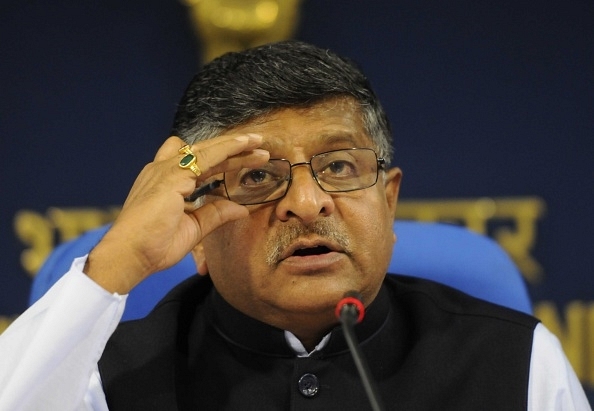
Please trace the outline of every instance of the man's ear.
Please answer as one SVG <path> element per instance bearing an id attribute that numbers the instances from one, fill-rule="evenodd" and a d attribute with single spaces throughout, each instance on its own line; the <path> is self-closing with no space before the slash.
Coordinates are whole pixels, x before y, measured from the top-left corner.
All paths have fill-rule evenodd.
<path id="1" fill-rule="evenodd" d="M 396 212 L 398 198 L 402 177 L 402 172 L 397 166 L 386 171 L 384 180 L 385 188 L 386 200 L 392 216 L 394 217 Z"/>
<path id="2" fill-rule="evenodd" d="M 197 271 L 199 275 L 203 276 L 208 274 L 208 269 L 206 259 L 202 242 L 199 242 L 191 251 L 192 255 L 197 268 Z"/>

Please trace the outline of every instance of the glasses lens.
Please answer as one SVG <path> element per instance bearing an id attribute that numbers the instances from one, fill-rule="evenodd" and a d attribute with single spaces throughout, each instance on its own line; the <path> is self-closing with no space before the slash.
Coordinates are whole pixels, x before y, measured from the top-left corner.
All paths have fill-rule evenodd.
<path id="1" fill-rule="evenodd" d="M 377 158 L 374 151 L 370 149 L 345 149 L 319 154 L 313 157 L 311 161 L 311 165 L 317 180 L 323 190 L 330 192 L 338 192 L 351 191 L 366 188 L 374 185 L 377 180 Z"/>
<path id="2" fill-rule="evenodd" d="M 290 171 L 290 163 L 286 160 L 271 160 L 266 164 L 258 169 L 244 168 L 236 172 L 231 172 L 225 173 L 225 186 L 227 193 L 229 199 L 239 204 L 246 205 L 263 203 L 276 200 L 284 196 L 289 181 Z"/>

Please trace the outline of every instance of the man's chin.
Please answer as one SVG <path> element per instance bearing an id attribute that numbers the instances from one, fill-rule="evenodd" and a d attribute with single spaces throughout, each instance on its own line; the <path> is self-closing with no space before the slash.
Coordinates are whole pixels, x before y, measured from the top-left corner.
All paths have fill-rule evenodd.
<path id="1" fill-rule="evenodd" d="M 320 284 L 316 287 L 312 287 L 308 290 L 302 290 L 292 293 L 285 293 L 281 298 L 280 294 L 278 301 L 284 311 L 295 314 L 312 315 L 323 315 L 326 313 L 333 315 L 336 305 L 350 289 L 346 287 L 327 286 Z"/>

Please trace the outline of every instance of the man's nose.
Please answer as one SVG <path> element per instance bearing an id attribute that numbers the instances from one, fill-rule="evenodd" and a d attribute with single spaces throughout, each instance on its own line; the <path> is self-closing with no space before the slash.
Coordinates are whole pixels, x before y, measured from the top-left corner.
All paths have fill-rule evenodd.
<path id="1" fill-rule="evenodd" d="M 314 179 L 312 175 L 311 168 L 306 164 L 301 164 L 292 169 L 292 179 L 291 184 L 285 196 L 278 203 L 275 211 L 279 220 L 286 221 L 292 217 L 297 217 L 306 225 L 314 221 L 320 216 L 328 216 L 333 212 L 335 206 L 333 197 L 322 189 Z"/>

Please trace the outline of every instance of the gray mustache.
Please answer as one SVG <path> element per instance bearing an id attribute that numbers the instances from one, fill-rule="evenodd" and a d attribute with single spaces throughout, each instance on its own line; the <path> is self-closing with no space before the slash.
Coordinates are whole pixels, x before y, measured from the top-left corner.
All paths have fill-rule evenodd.
<path id="1" fill-rule="evenodd" d="M 347 254 L 351 253 L 349 238 L 344 234 L 344 230 L 341 230 L 338 223 L 322 219 L 315 222 L 310 225 L 306 226 L 297 223 L 284 226 L 275 234 L 268 239 L 267 246 L 268 251 L 266 260 L 267 264 L 272 266 L 278 263 L 283 252 L 294 242 L 299 238 L 308 236 L 315 235 L 324 239 L 338 244 Z"/>

